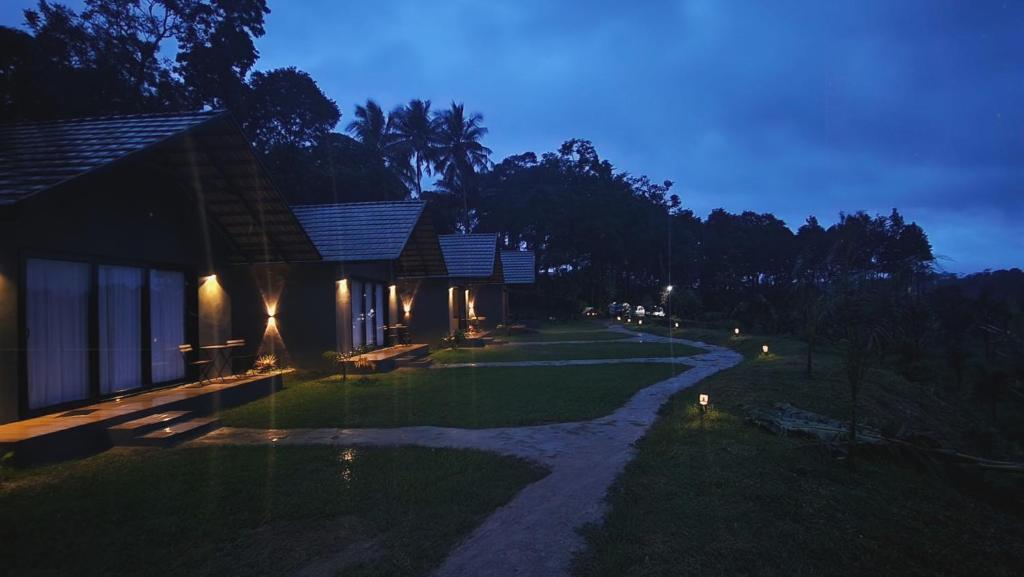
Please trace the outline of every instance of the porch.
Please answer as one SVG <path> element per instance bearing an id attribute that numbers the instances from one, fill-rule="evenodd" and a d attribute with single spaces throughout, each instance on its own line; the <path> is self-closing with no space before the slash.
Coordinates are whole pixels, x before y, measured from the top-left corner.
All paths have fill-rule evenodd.
<path id="1" fill-rule="evenodd" d="M 224 408 L 233 407 L 272 393 L 281 388 L 284 370 L 256 375 L 238 376 L 202 384 L 191 383 L 120 397 L 73 409 L 0 425 L 0 455 L 13 451 L 15 459 L 21 463 L 57 461 L 102 451 L 116 444 L 159 445 L 170 444 L 219 426 L 215 420 L 203 417 Z"/>

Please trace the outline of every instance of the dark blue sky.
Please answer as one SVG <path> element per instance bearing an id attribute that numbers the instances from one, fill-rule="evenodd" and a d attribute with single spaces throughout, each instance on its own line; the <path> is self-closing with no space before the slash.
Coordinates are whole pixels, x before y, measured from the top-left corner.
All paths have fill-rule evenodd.
<path id="1" fill-rule="evenodd" d="M 715 207 L 773 212 L 795 228 L 811 213 L 828 225 L 840 211 L 889 212 L 894 206 L 926 228 L 944 269 L 955 272 L 1024 265 L 1024 2 L 941 1 L 821 2 L 727 2 L 723 0 L 626 3 L 597 0 L 574 3 L 545 0 L 429 2 L 415 0 L 360 2 L 271 0 L 266 36 L 258 42 L 261 69 L 292 65 L 308 71 L 343 109 L 342 126 L 351 119 L 354 104 L 372 96 L 387 108 L 413 97 L 432 99 L 437 107 L 456 100 L 485 115 L 495 160 L 524 151 L 548 152 L 570 137 L 588 138 L 621 170 L 674 181 L 685 206 L 704 216 Z M 19 23 L 19 9 L 35 2 L 14 0 L 0 8 L 3 23 Z"/>

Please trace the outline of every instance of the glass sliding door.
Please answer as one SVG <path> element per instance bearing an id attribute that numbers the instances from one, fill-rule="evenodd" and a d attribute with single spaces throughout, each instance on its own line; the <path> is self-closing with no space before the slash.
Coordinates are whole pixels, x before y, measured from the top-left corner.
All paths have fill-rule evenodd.
<path id="1" fill-rule="evenodd" d="M 98 266 L 98 348 L 100 387 L 101 394 L 110 394 L 142 386 L 142 293 L 144 278 L 142 269 L 116 266 Z"/>
<path id="2" fill-rule="evenodd" d="M 373 294 L 374 286 L 371 282 L 364 285 L 364 310 L 366 310 L 364 328 L 366 345 L 371 346 L 375 346 L 375 333 L 374 329 L 375 315 L 375 311 L 373 301 Z"/>
<path id="3" fill-rule="evenodd" d="M 33 409 L 84 399 L 89 396 L 89 301 L 91 282 L 91 266 L 83 263 L 28 258 L 26 262 L 26 316 L 27 340 L 28 406 Z"/>
<path id="4" fill-rule="evenodd" d="M 182 272 L 155 270 L 151 270 L 149 275 L 150 297 L 150 315 L 152 383 L 163 383 L 183 379 L 185 375 L 184 361 L 179 353 L 178 346 L 185 343 L 185 276 Z"/>
<path id="5" fill-rule="evenodd" d="M 353 351 L 364 345 L 364 339 L 363 324 L 365 321 L 363 306 L 364 299 L 363 294 L 363 283 L 359 281 L 351 281 L 351 308 L 352 330 L 352 345 Z"/>
<path id="6" fill-rule="evenodd" d="M 376 343 L 379 346 L 383 346 L 385 341 L 385 326 L 383 286 L 378 284 L 375 288 L 375 300 L 376 302 L 375 311 Z"/>

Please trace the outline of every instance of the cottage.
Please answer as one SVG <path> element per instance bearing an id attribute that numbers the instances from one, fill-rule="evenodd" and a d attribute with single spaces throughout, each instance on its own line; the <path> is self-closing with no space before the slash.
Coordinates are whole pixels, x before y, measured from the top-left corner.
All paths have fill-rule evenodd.
<path id="1" fill-rule="evenodd" d="M 450 327 L 452 331 L 469 329 L 486 331 L 504 323 L 505 313 L 502 287 L 504 283 L 497 234 L 474 233 L 441 235 L 439 239 L 449 274 L 450 307 L 452 315 Z"/>
<path id="2" fill-rule="evenodd" d="M 501 254 L 504 282 L 503 298 L 506 315 L 506 323 L 516 323 L 531 314 L 536 297 L 534 290 L 534 286 L 536 282 L 536 259 L 533 251 L 502 250 Z"/>
<path id="3" fill-rule="evenodd" d="M 250 267 L 271 262 L 277 266 L 321 260 L 317 250 L 271 182 L 235 121 L 226 112 L 211 112 L 127 116 L 7 125 L 0 127 L 0 422 L 12 421 L 194 378 L 178 346 L 218 346 L 233 338 L 246 338 L 249 356 L 278 349 L 273 297 Z M 219 371 L 229 370 L 222 356 L 212 352 Z"/>
<path id="4" fill-rule="evenodd" d="M 282 305 L 283 318 L 302 327 L 306 341 L 300 347 L 307 352 L 334 350 L 345 351 L 377 348 L 390 345 L 417 343 L 437 345 L 448 331 L 447 270 L 433 225 L 422 201 L 372 202 L 294 206 L 295 214 L 323 256 L 324 264 L 304 266 L 303 281 L 291 280 L 292 286 L 301 285 L 302 297 L 296 291 Z M 288 342 L 293 350 L 297 340 Z"/>

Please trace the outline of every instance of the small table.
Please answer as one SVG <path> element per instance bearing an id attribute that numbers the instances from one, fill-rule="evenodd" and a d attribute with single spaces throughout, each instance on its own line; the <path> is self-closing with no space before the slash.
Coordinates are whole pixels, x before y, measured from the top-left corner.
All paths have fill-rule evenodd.
<path id="1" fill-rule="evenodd" d="M 224 344 L 216 344 L 214 345 L 199 346 L 200 350 L 206 351 L 216 371 L 217 377 L 223 382 L 225 379 L 224 373 L 225 367 L 230 367 L 231 357 L 231 349 L 236 346 Z M 220 361 L 220 366 L 217 365 Z"/>
<path id="2" fill-rule="evenodd" d="M 403 324 L 393 324 L 388 327 L 390 335 L 397 344 L 409 344 L 410 339 L 409 338 L 408 327 Z"/>

